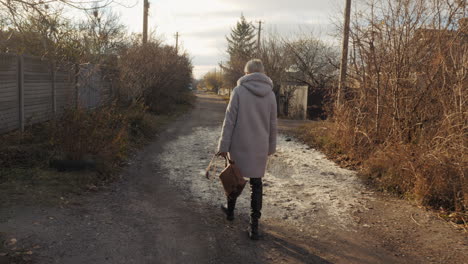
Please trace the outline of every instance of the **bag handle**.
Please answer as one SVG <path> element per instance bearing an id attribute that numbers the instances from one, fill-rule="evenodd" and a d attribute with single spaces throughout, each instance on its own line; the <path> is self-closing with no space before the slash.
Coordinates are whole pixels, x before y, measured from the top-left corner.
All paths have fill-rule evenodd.
<path id="1" fill-rule="evenodd" d="M 213 162 L 216 157 L 216 154 L 214 154 L 211 160 L 206 169 L 206 178 L 209 179 L 209 171 L 210 173 L 212 166 L 213 168 Z"/>
<path id="2" fill-rule="evenodd" d="M 205 175 L 208 180 L 209 178 L 209 174 L 214 164 L 213 163 L 215 159 L 217 156 L 217 154 L 214 154 L 209 164 L 206 169 L 206 173 Z M 234 164 L 235 162 L 230 158 L 230 154 L 228 152 L 228 154 L 225 158 L 224 156 L 225 162 L 225 167 L 229 166 L 228 165 L 228 163 L 230 164 Z"/>
<path id="3" fill-rule="evenodd" d="M 225 167 L 227 167 L 227 163 L 229 162 L 229 164 L 233 164 L 235 163 L 234 160 L 231 159 L 231 156 L 229 152 L 228 152 L 226 157 L 225 158 Z"/>

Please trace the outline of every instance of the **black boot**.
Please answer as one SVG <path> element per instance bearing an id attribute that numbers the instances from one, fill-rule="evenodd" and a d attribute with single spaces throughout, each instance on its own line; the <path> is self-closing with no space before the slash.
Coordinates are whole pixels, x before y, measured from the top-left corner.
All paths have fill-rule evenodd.
<path id="1" fill-rule="evenodd" d="M 226 219 L 230 221 L 233 221 L 234 219 L 234 211 L 236 202 L 236 198 L 232 198 L 228 197 L 227 200 L 227 206 L 222 205 L 221 207 L 222 211 L 226 214 Z"/>
<path id="2" fill-rule="evenodd" d="M 251 218 L 250 223 L 248 230 L 248 234 L 250 239 L 255 240 L 259 240 L 258 221 L 259 223 L 258 219 L 255 219 Z"/>
<path id="3" fill-rule="evenodd" d="M 263 193 L 262 178 L 250 178 L 251 192 L 251 205 L 250 226 L 248 231 L 249 237 L 253 240 L 259 240 L 259 229 L 258 231 L 259 220 L 261 216 L 262 202 L 262 191 Z"/>

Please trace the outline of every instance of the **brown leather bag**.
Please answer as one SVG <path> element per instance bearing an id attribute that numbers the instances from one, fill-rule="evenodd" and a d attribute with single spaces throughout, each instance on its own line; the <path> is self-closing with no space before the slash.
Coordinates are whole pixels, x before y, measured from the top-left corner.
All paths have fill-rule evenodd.
<path id="1" fill-rule="evenodd" d="M 219 176 L 227 197 L 234 198 L 238 197 L 242 192 L 247 182 L 241 174 L 239 168 L 236 166 L 234 161 L 226 157 L 225 160 L 225 167 Z M 216 156 L 215 155 L 211 161 L 207 169 L 206 175 L 209 179 L 209 172 L 212 166 L 213 160 Z"/>

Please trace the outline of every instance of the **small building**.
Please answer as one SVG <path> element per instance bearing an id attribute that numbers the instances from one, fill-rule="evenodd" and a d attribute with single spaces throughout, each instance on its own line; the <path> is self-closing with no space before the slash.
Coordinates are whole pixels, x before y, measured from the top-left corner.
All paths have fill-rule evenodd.
<path id="1" fill-rule="evenodd" d="M 223 95 L 221 96 L 229 95 L 230 93 L 230 92 L 229 88 L 219 88 L 218 91 L 218 95 Z"/>
<path id="2" fill-rule="evenodd" d="M 307 120 L 308 93 L 308 86 L 299 84 L 294 82 L 284 82 L 281 86 L 279 96 L 279 115 L 286 118 L 302 120 Z"/>

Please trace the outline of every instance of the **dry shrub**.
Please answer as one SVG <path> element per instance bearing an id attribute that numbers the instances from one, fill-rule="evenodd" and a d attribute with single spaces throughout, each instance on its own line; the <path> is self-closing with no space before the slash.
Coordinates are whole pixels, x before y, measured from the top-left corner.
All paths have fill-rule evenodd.
<path id="1" fill-rule="evenodd" d="M 418 169 L 415 173 L 416 178 L 415 181 L 414 192 L 422 204 L 438 208 L 443 208 L 447 210 L 464 211 L 468 208 L 467 189 L 467 183 L 464 177 L 464 173 L 455 159 L 445 156 L 441 153 L 435 157 L 431 152 L 430 154 L 420 157 Z"/>
<path id="2" fill-rule="evenodd" d="M 419 144 L 423 146 L 424 151 L 419 156 L 418 170 L 416 172 L 415 192 L 423 203 L 437 208 L 441 207 L 448 210 L 465 211 L 468 209 L 468 183 L 466 179 L 466 175 L 468 171 L 468 140 L 468 126 L 466 117 L 466 113 L 462 112 L 445 116 L 441 122 L 435 128 L 435 135 L 425 135 Z"/>
<path id="3" fill-rule="evenodd" d="M 417 199 L 422 204 L 440 209 L 463 211 L 467 210 L 467 186 L 465 175 L 467 170 L 468 130 L 466 102 L 468 98 L 467 87 L 468 46 L 467 31 L 468 19 L 463 16 L 464 5 L 454 1 L 437 1 L 431 2 L 416 0 L 401 1 L 377 0 L 364 3 L 355 12 L 355 21 L 352 26 L 351 41 L 352 50 L 351 54 L 348 85 L 341 103 L 334 111 L 333 121 L 337 124 L 331 136 L 336 143 L 352 158 L 362 162 L 364 166 L 363 174 L 379 188 Z"/>
<path id="4" fill-rule="evenodd" d="M 54 188 L 47 194 L 65 192 L 69 189 L 90 184 L 98 184 L 111 179 L 129 153 L 140 147 L 150 139 L 152 139 L 163 125 L 170 121 L 173 116 L 157 116 L 149 113 L 143 103 L 136 102 L 124 107 L 113 104 L 108 106 L 90 110 L 82 109 L 68 109 L 60 119 L 27 127 L 25 132 L 16 131 L 0 136 L 0 184 L 4 187 L 15 182 L 19 183 L 18 188 L 24 188 L 31 182 L 36 186 L 34 191 L 42 192 L 42 188 Z M 69 172 L 63 172 L 60 170 L 71 170 L 93 168 L 97 171 Z M 49 169 L 50 166 L 57 168 L 58 172 Z"/>
<path id="5" fill-rule="evenodd" d="M 423 205 L 437 209 L 452 210 L 462 212 L 466 211 L 468 207 L 468 184 L 465 177 L 467 173 L 468 165 L 466 133 L 467 127 L 460 119 L 459 115 L 454 114 L 441 121 L 433 123 L 429 131 L 424 129 L 414 131 L 414 140 L 409 141 L 399 140 L 392 137 L 384 138 L 383 142 L 375 135 L 375 131 L 358 118 L 343 114 L 335 116 L 334 129 L 323 130 L 327 135 L 311 130 L 316 142 L 326 138 L 326 144 L 318 144 L 325 148 L 326 152 L 341 151 L 345 153 L 352 159 L 363 163 L 363 169 L 361 174 L 367 182 L 373 184 L 380 189 L 415 199 Z M 330 148 L 335 143 L 338 147 Z M 382 134 L 378 135 L 383 138 Z"/>
<path id="6" fill-rule="evenodd" d="M 160 122 L 160 117 L 152 114 L 147 111 L 148 107 L 144 103 L 140 102 L 134 102 L 126 111 L 127 119 L 129 123 L 129 128 L 130 138 L 133 143 L 139 144 L 143 143 L 148 139 L 152 139 L 156 134 L 159 128 Z"/>
<path id="7" fill-rule="evenodd" d="M 364 169 L 361 174 L 368 180 L 383 190 L 388 191 L 416 199 L 421 204 L 435 208 L 442 208 L 446 210 L 465 211 L 467 207 L 467 183 L 465 179 L 466 165 L 460 164 L 461 158 L 446 153 L 436 152 L 426 147 L 422 148 L 415 145 L 407 144 L 393 144 L 383 149 L 376 151 L 364 164 Z"/>
<path id="8" fill-rule="evenodd" d="M 347 109 L 340 108 L 335 110 L 335 114 L 331 121 L 334 123 L 333 130 L 331 131 L 332 141 L 339 146 L 342 151 L 347 154 L 350 158 L 361 161 L 367 159 L 370 153 L 373 152 L 375 146 L 372 143 L 372 141 L 369 136 L 365 131 L 359 129 L 358 124 L 364 122 L 363 118 L 358 115 L 355 117 L 353 111 L 347 111 Z M 350 122 L 351 119 L 355 122 Z"/>
<path id="9" fill-rule="evenodd" d="M 173 47 L 156 42 L 151 42 L 143 45 L 135 43 L 122 52 L 121 59 L 119 60 L 120 84 L 121 88 L 119 92 L 120 99 L 124 101 L 131 99 L 140 101 L 141 100 L 147 105 L 149 110 L 158 114 L 167 114 L 172 112 L 177 108 L 176 104 L 190 104 L 193 100 L 193 96 L 188 88 L 192 81 L 192 65 L 188 54 L 178 54 L 177 50 Z"/>
<path id="10" fill-rule="evenodd" d="M 382 190 L 392 192 L 401 195 L 409 195 L 414 186 L 415 176 L 413 172 L 414 168 L 415 155 L 407 146 L 399 145 L 390 145 L 389 147 L 376 151 L 369 159 L 365 160 L 363 170 L 360 174 L 370 183 L 374 184 Z"/>
<path id="11" fill-rule="evenodd" d="M 139 146 L 155 136 L 157 132 L 169 117 L 167 116 L 156 116 L 148 112 L 148 108 L 143 102 L 134 102 L 127 106 L 119 106 L 114 104 L 91 110 L 81 109 L 68 109 L 61 118 L 54 123 L 54 129 L 52 142 L 57 152 L 58 159 L 83 160 L 90 160 L 96 162 L 98 170 L 106 174 L 112 173 L 121 163 L 127 156 L 129 150 Z"/>
<path id="12" fill-rule="evenodd" d="M 70 109 L 66 110 L 63 116 L 55 123 L 55 132 L 53 138 L 53 143 L 63 158 L 73 160 L 91 159 L 96 161 L 102 170 L 106 171 L 116 166 L 125 157 L 128 146 L 128 117 L 120 111 L 116 105 L 111 105 L 92 110 L 80 109 Z"/>
<path id="13" fill-rule="evenodd" d="M 309 123 L 300 127 L 298 133 L 298 137 L 307 144 L 315 148 L 320 149 L 330 156 L 336 158 L 334 159 L 338 161 L 343 160 L 350 160 L 347 155 L 348 152 L 343 149 L 341 144 L 338 143 L 336 139 L 337 137 L 337 124 L 333 122 L 325 121 L 318 121 L 316 122 Z M 351 165 L 349 164 L 343 164 L 346 165 Z"/>

